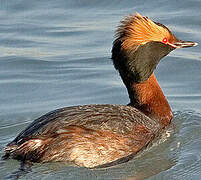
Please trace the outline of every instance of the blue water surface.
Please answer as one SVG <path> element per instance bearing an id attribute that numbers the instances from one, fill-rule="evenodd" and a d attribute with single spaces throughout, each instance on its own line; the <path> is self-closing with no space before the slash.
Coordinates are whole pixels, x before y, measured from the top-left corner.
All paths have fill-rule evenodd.
<path id="1" fill-rule="evenodd" d="M 5 145 L 10 141 L 33 120 L 47 112 L 61 107 L 84 104 L 102 104 L 106 103 L 113 104 L 125 104 L 129 102 L 127 92 L 118 74 L 115 70 L 110 59 L 112 43 L 114 36 L 114 32 L 121 19 L 126 15 L 138 12 L 168 26 L 179 39 L 195 41 L 201 44 L 201 0 L 153 1 L 141 0 L 143 1 L 117 0 L 112 1 L 104 0 L 45 0 L 41 1 L 37 0 L 32 1 L 24 0 L 0 0 L 0 156 L 2 156 Z M 155 73 L 164 92 L 174 112 L 173 124 L 168 128 L 162 137 L 149 148 L 130 162 L 106 169 L 91 170 L 62 163 L 56 163 L 36 164 L 32 167 L 32 171 L 27 173 L 17 172 L 20 164 L 17 160 L 0 161 L 0 178 L 5 179 L 56 179 L 106 179 L 111 180 L 115 179 L 134 180 L 146 179 L 153 180 L 157 179 L 172 180 L 177 179 L 192 180 L 201 179 L 201 68 L 201 55 L 200 46 L 192 48 L 176 50 L 162 60 L 157 68 Z"/>

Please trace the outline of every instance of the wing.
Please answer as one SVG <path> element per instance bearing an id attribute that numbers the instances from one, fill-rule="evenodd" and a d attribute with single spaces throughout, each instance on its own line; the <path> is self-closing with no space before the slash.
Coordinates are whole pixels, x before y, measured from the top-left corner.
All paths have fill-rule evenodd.
<path id="1" fill-rule="evenodd" d="M 73 162 L 77 165 L 91 168 L 94 167 L 105 167 L 125 162 L 134 157 L 134 155 L 147 146 L 149 143 L 155 136 L 161 128 L 155 120 L 149 118 L 133 107 L 120 105 L 87 105 L 83 106 L 78 106 L 68 107 L 56 110 L 42 116 L 34 121 L 11 142 L 7 146 L 5 149 L 5 153 L 4 158 L 6 159 L 10 156 L 17 159 L 28 160 L 34 162 L 39 162 L 62 161 Z"/>
<path id="2" fill-rule="evenodd" d="M 58 109 L 50 112 L 42 116 L 35 120 L 24 130 L 9 144 L 21 144 L 31 138 L 39 136 L 44 136 L 53 134 L 57 131 L 61 130 L 66 127 L 74 125 L 96 130 L 104 130 L 124 135 L 126 134 L 130 134 L 133 129 L 136 125 L 140 125 L 146 127 L 151 133 L 155 134 L 158 129 L 160 128 L 158 124 L 154 120 L 147 117 L 138 110 L 134 108 L 129 106 L 117 105 L 109 105 L 93 105 L 75 106 Z"/>

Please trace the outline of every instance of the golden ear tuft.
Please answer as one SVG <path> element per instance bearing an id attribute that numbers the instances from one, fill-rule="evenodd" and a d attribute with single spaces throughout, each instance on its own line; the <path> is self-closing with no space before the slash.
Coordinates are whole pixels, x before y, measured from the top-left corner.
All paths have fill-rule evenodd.
<path id="1" fill-rule="evenodd" d="M 137 14 L 126 17 L 122 22 L 121 20 L 121 24 L 119 27 L 117 31 L 117 36 L 121 38 L 123 43 L 122 44 L 122 48 L 125 49 L 129 49 L 130 47 L 135 48 L 139 47 L 141 45 L 145 44 L 150 41 L 158 41 L 162 42 L 164 38 L 171 39 L 173 35 L 171 33 L 165 26 L 156 24 L 156 23 L 152 21 L 147 17 L 145 17 L 139 14 L 140 13 L 135 13 Z"/>

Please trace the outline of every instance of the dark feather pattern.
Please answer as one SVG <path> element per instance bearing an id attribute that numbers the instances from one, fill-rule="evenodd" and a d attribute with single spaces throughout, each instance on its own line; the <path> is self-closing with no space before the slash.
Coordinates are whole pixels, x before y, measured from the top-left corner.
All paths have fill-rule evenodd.
<path id="1" fill-rule="evenodd" d="M 113 154 L 112 161 L 116 160 L 137 152 L 154 138 L 160 128 L 159 124 L 155 121 L 145 116 L 139 111 L 133 107 L 120 105 L 86 105 L 84 106 L 78 106 L 62 108 L 51 112 L 37 119 L 32 123 L 11 142 L 6 149 L 6 152 L 15 158 L 30 160 L 34 162 L 59 161 L 74 161 L 76 164 L 91 167 L 109 163 L 111 159 L 110 155 Z M 83 150 L 83 146 L 90 142 L 93 145 L 95 141 L 96 146 L 88 147 L 84 147 L 85 151 Z M 74 155 L 75 151 L 83 151 L 76 156 L 84 156 L 78 160 Z M 97 162 L 93 157 L 93 156 L 99 157 Z M 64 153 L 57 153 L 61 151 Z"/>

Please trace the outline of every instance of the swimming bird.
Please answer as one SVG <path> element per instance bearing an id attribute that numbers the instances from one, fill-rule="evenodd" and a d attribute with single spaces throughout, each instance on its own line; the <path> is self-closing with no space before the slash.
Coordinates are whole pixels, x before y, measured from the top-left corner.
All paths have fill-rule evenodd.
<path id="1" fill-rule="evenodd" d="M 90 168 L 99 167 L 106 167 L 125 162 L 131 159 L 139 152 L 146 147 L 157 136 L 161 133 L 164 128 L 170 124 L 173 117 L 173 114 L 168 102 L 161 89 L 154 74 L 154 70 L 161 59 L 175 49 L 195 46 L 196 42 L 184 41 L 180 40 L 165 26 L 137 13 L 126 17 L 121 21 L 116 33 L 112 49 L 112 59 L 114 66 L 119 73 L 127 89 L 130 100 L 129 105 L 112 105 L 108 104 L 98 105 L 87 105 L 68 107 L 55 110 L 44 115 L 35 120 L 12 141 L 5 148 L 5 159 L 10 157 L 25 162 L 36 162 L 40 163 L 58 161 L 72 162 L 76 165 Z"/>

